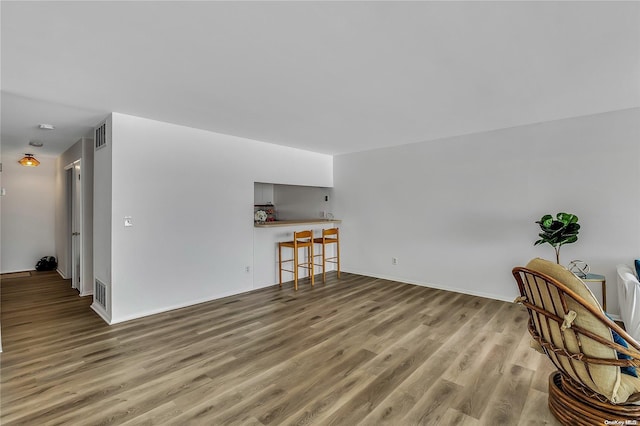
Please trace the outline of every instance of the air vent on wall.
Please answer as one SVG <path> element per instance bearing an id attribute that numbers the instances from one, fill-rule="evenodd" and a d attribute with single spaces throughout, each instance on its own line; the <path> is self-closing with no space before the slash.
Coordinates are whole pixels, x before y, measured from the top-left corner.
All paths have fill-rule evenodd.
<path id="1" fill-rule="evenodd" d="M 106 122 L 105 122 L 95 129 L 95 135 L 94 139 L 95 143 L 95 150 L 97 150 L 106 146 L 107 141 L 106 134 Z"/>
<path id="2" fill-rule="evenodd" d="M 108 311 L 107 307 L 108 305 L 108 290 L 107 285 L 95 278 L 95 285 L 94 298 L 95 302 L 99 305 L 106 311 Z"/>

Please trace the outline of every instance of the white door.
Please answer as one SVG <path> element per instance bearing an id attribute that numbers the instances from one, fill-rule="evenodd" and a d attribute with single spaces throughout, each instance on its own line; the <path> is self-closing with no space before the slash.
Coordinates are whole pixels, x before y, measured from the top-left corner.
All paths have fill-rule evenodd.
<path id="1" fill-rule="evenodd" d="M 81 159 L 73 163 L 72 173 L 71 196 L 71 228 L 72 234 L 71 238 L 72 266 L 72 287 L 81 291 L 82 287 L 81 276 L 82 278 L 82 240 L 81 236 L 82 222 L 82 202 L 81 179 Z"/>

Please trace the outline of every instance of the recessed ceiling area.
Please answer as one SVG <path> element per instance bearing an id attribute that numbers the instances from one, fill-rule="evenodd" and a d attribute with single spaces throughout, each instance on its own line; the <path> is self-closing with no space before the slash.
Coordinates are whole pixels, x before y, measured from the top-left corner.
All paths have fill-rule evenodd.
<path id="1" fill-rule="evenodd" d="M 118 2 L 1 2 L 2 152 L 25 152 L 31 139 L 45 143 L 35 154 L 59 155 L 113 111 L 329 154 L 347 153 L 640 106 L 640 2 Z M 38 129 L 38 123 L 54 124 L 54 131 Z"/>

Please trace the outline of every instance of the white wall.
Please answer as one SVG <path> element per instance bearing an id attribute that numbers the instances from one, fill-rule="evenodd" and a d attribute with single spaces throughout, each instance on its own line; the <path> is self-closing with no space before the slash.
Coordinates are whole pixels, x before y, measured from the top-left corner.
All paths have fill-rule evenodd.
<path id="1" fill-rule="evenodd" d="M 325 155 L 114 113 L 112 117 L 111 170 L 112 174 L 111 263 L 112 304 L 111 321 L 117 322 L 250 290 L 253 286 L 253 276 L 244 269 L 253 264 L 253 216 L 254 182 L 267 182 L 319 186 L 333 186 L 332 156 Z M 108 162 L 102 159 L 102 149 L 95 155 L 95 178 L 98 183 L 99 174 L 106 175 L 105 168 Z M 133 227 L 123 227 L 124 216 L 132 216 Z M 95 234 L 96 254 L 105 245 Z M 103 274 L 96 262 L 96 276 Z M 99 224 L 97 210 L 95 220 Z M 98 187 L 94 195 L 98 198 Z"/>
<path id="2" fill-rule="evenodd" d="M 34 270 L 36 262 L 43 256 L 55 255 L 55 225 L 54 220 L 56 185 L 56 157 L 35 156 L 42 163 L 37 167 L 23 167 L 18 162 L 19 158 L 3 158 L 2 185 L 6 190 L 6 195 L 2 197 L 1 214 L 1 273 L 30 270 Z"/>
<path id="3" fill-rule="evenodd" d="M 112 116 L 106 118 L 106 145 L 93 153 L 94 158 L 93 171 L 93 266 L 94 278 L 109 286 L 111 282 L 112 260 L 112 238 L 111 234 L 112 210 L 112 151 L 111 128 Z M 108 305 L 106 309 L 102 309 L 99 304 L 95 303 L 95 294 L 92 308 L 108 322 L 111 322 L 111 295 L 107 296 Z M 111 293 L 108 287 L 107 292 Z"/>
<path id="4" fill-rule="evenodd" d="M 618 314 L 615 273 L 616 263 L 629 263 L 640 255 L 640 198 L 637 193 L 640 182 L 640 108 L 551 122 L 392 148 L 338 156 L 334 158 L 336 217 L 343 219 L 341 230 L 343 264 L 344 270 L 512 301 L 517 292 L 510 270 L 536 256 L 555 259 L 551 246 L 533 246 L 539 229 L 535 223 L 543 214 L 564 211 L 579 215 L 582 227 L 578 242 L 561 248 L 561 263 L 566 264 L 573 259 L 581 259 L 590 264 L 593 272 L 605 274 L 608 279 L 608 310 Z M 391 257 L 399 258 L 398 265 L 391 265 Z M 593 291 L 600 297 L 597 284 Z"/>

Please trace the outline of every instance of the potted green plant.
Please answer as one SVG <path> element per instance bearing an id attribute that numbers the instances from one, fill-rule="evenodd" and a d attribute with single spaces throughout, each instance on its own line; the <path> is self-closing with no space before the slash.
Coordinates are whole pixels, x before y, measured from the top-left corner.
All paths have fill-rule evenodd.
<path id="1" fill-rule="evenodd" d="M 581 226 L 577 223 L 579 218 L 575 215 L 561 212 L 557 214 L 555 219 L 550 215 L 544 215 L 540 220 L 535 222 L 540 226 L 542 232 L 537 235 L 541 238 L 534 243 L 534 246 L 540 244 L 547 243 L 554 247 L 556 255 L 556 262 L 560 265 L 559 255 L 561 246 L 565 244 L 573 243 L 578 240 L 578 233 Z"/>

